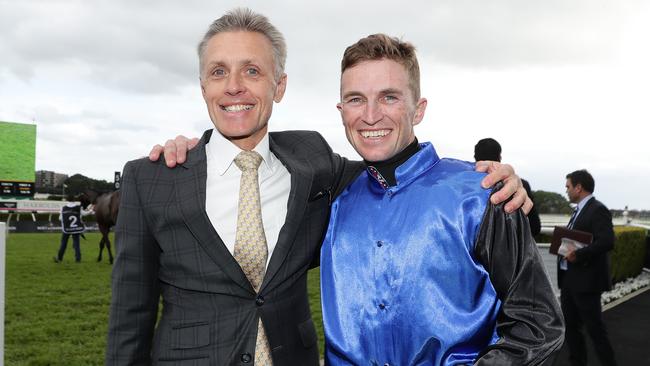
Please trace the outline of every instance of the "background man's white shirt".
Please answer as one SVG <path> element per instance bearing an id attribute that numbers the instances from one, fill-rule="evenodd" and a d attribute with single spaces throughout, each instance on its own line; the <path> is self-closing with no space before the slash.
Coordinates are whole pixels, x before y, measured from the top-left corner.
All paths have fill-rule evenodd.
<path id="1" fill-rule="evenodd" d="M 586 204 L 593 196 L 593 194 L 590 194 L 582 199 L 577 205 L 575 215 L 572 220 L 569 226 L 569 229 L 572 229 L 581 211 Z M 566 259 L 561 257 L 560 262 L 560 269 L 563 270 L 568 270 L 568 264 Z"/>
<path id="2" fill-rule="evenodd" d="M 584 197 L 577 205 L 576 210 L 576 214 L 573 221 L 573 224 L 575 224 L 575 222 L 580 214 L 581 211 L 589 200 L 593 197 L 593 194 L 589 194 L 589 195 Z"/>

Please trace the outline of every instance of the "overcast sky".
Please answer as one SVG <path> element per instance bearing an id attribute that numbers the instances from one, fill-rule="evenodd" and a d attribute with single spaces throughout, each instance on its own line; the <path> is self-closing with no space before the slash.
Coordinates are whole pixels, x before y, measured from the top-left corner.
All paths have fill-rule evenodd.
<path id="1" fill-rule="evenodd" d="M 212 127 L 199 90 L 196 46 L 210 22 L 235 6 L 247 6 L 268 16 L 286 37 L 288 45 L 288 88 L 283 101 L 276 105 L 270 124 L 271 130 L 308 129 L 320 131 L 338 153 L 353 158 L 359 157 L 348 145 L 336 106 L 338 98 L 339 66 L 344 48 L 367 34 L 385 32 L 416 44 L 422 77 L 422 94 L 429 102 L 424 121 L 415 130 L 420 141 L 432 141 L 441 156 L 472 160 L 475 141 L 486 136 L 495 138 L 503 145 L 503 156 L 535 189 L 564 193 L 565 174 L 586 167 L 596 178 L 596 196 L 611 208 L 650 209 L 650 137 L 646 131 L 650 118 L 650 3 L 642 0 L 561 0 L 527 1 L 518 0 L 340 1 L 313 2 L 305 1 L 10 1 L 0 0 L 0 121 L 37 123 L 37 170 L 49 170 L 110 180 L 126 161 L 146 155 L 152 146 L 180 133 L 193 137 Z"/>

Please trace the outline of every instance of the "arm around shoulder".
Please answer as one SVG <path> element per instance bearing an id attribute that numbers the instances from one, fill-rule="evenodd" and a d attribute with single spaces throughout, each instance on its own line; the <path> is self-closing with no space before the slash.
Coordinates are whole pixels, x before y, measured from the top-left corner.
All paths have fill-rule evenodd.
<path id="1" fill-rule="evenodd" d="M 141 160 L 127 163 L 124 170 L 119 213 L 115 231 L 116 245 L 116 257 L 112 274 L 112 294 L 108 332 L 108 340 L 105 365 L 149 365 L 153 332 L 156 320 L 159 297 L 158 273 L 159 261 L 158 263 L 159 248 L 149 229 L 138 189 L 138 173 L 143 164 L 152 164 Z"/>
<path id="2" fill-rule="evenodd" d="M 532 237 L 527 219 L 522 211 L 518 210 L 511 214 L 505 214 L 502 205 L 489 205 L 484 217 L 475 249 L 475 253 L 490 275 L 490 279 L 502 303 L 496 325 L 499 341 L 483 350 L 475 365 L 539 365 L 552 363 L 556 353 L 561 347 L 564 337 L 563 317 L 552 287 L 544 268 L 543 261 Z"/>

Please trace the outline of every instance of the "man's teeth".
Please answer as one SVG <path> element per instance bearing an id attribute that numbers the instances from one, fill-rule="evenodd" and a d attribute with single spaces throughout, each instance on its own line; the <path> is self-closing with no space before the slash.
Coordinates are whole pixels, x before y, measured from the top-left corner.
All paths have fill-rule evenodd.
<path id="1" fill-rule="evenodd" d="M 223 106 L 222 109 L 228 112 L 235 112 L 245 110 L 250 110 L 255 106 L 251 105 L 230 105 L 228 106 Z"/>
<path id="2" fill-rule="evenodd" d="M 374 130 L 372 131 L 361 131 L 361 135 L 365 138 L 378 137 L 382 137 L 387 135 L 391 131 L 387 130 Z"/>

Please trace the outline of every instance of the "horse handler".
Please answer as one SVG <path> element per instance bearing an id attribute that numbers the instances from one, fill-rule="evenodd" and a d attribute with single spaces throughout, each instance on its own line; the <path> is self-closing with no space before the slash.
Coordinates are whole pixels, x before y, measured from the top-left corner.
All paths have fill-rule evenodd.
<path id="1" fill-rule="evenodd" d="M 82 217 L 93 213 L 92 208 L 84 209 L 88 207 L 88 202 L 83 202 L 85 200 L 80 195 L 77 199 L 83 201 L 81 202 L 69 202 L 61 208 L 61 210 L 59 218 L 61 222 L 62 232 L 61 240 L 59 250 L 57 256 L 53 257 L 54 262 L 59 263 L 62 261 L 67 245 L 69 237 L 72 236 L 73 242 L 73 247 L 75 251 L 75 262 L 81 262 L 81 256 L 79 238 L 85 230 L 85 226 L 82 220 Z"/>

